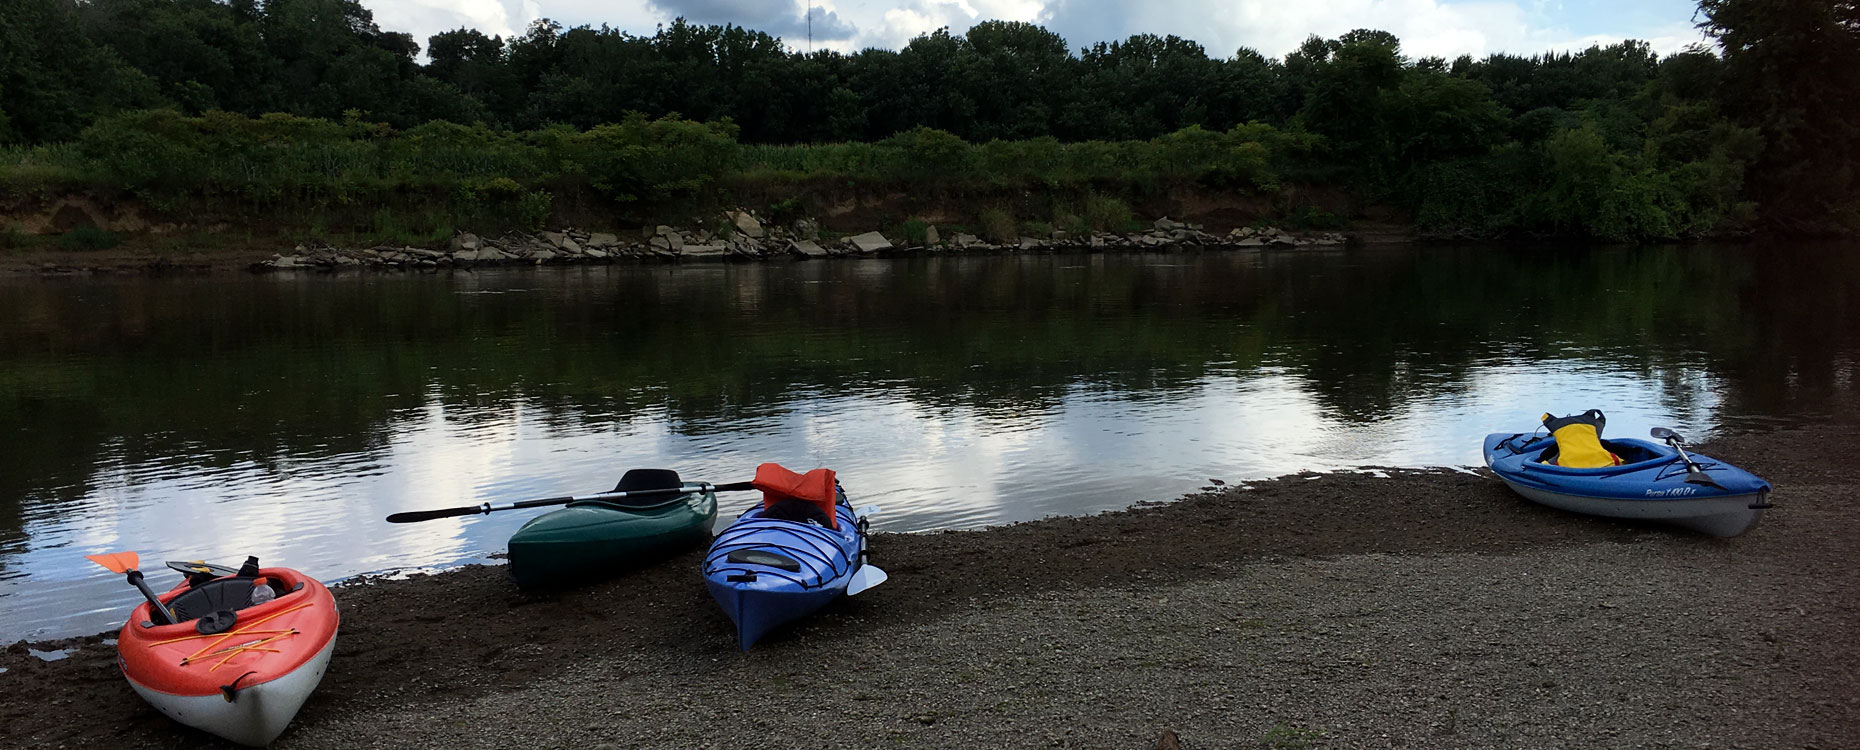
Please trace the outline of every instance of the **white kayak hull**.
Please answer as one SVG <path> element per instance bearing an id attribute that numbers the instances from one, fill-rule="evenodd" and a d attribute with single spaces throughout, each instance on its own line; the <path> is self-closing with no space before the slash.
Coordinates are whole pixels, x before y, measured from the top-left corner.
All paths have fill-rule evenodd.
<path id="1" fill-rule="evenodd" d="M 175 721 L 243 745 L 266 746 L 282 734 L 323 678 L 334 649 L 335 639 L 333 634 L 329 641 L 316 655 L 288 674 L 270 681 L 238 689 L 231 701 L 218 694 L 203 696 L 186 696 L 160 692 L 138 683 L 132 675 L 125 674 L 134 690 L 151 705 Z"/>
<path id="2" fill-rule="evenodd" d="M 1506 484 L 1522 496 L 1544 505 L 1566 511 L 1598 516 L 1670 523 L 1712 536 L 1728 538 L 1738 536 L 1756 526 L 1760 520 L 1766 503 L 1765 492 L 1698 499 L 1611 499 L 1561 493 L 1528 486 L 1506 479 Z"/>

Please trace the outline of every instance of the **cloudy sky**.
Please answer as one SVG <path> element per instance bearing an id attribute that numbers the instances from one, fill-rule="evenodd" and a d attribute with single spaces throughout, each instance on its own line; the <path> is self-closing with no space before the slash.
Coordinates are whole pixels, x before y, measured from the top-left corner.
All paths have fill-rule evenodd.
<path id="1" fill-rule="evenodd" d="M 1409 56 L 1536 52 L 1583 49 L 1593 43 L 1635 38 L 1651 42 L 1657 51 L 1673 52 L 1701 39 L 1691 23 L 1696 0 L 1144 0 L 818 0 L 812 3 L 814 44 L 844 50 L 871 47 L 897 48 L 916 35 L 946 26 L 959 33 L 978 21 L 993 19 L 1037 22 L 1063 35 L 1074 49 L 1099 41 L 1121 39 L 1135 33 L 1174 34 L 1201 42 L 1213 56 L 1227 56 L 1240 47 L 1251 47 L 1273 57 L 1284 55 L 1310 34 L 1332 37 L 1355 28 L 1380 28 L 1399 35 Z M 432 33 L 462 26 L 509 37 L 539 17 L 570 25 L 604 25 L 648 36 L 659 23 L 681 16 L 700 23 L 733 23 L 780 36 L 796 47 L 806 46 L 807 0 L 363 0 L 384 29 L 412 32 L 422 43 Z"/>

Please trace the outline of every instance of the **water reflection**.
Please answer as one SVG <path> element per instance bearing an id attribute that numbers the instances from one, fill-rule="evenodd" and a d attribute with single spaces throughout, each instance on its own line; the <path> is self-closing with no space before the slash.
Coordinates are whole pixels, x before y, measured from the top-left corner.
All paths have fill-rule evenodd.
<path id="1" fill-rule="evenodd" d="M 1216 477 L 1231 480 L 1354 466 L 1472 464 L 1485 431 L 1529 425 L 1538 412 L 1607 407 L 1618 435 L 1665 423 L 1693 433 L 1813 415 L 1850 404 L 1860 331 L 1860 256 L 1825 248 L 1678 249 L 1527 254 L 1489 249 L 1145 257 L 1081 256 L 489 272 L 440 276 L 235 277 L 0 283 L 0 640 L 99 630 L 117 618 L 134 593 L 80 555 L 132 547 L 151 560 L 261 556 L 332 578 L 365 571 L 456 562 L 492 554 L 528 515 L 510 514 L 391 527 L 379 519 L 393 511 L 603 489 L 628 467 L 665 466 L 713 482 L 741 479 L 761 460 L 836 467 L 858 499 L 884 505 L 883 530 L 967 527 L 1167 499 Z"/>

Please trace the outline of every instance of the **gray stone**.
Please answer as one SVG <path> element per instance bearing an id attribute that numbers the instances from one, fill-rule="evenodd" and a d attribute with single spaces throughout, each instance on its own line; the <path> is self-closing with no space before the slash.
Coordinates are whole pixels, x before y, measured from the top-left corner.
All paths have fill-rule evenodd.
<path id="1" fill-rule="evenodd" d="M 452 254 L 452 258 L 456 261 L 477 261 L 480 257 L 480 251 L 472 250 L 461 250 Z"/>
<path id="2" fill-rule="evenodd" d="M 739 233 L 751 238 L 760 238 L 764 236 L 764 230 L 761 224 L 753 215 L 746 211 L 730 212 L 730 217 Z"/>
<path id="3" fill-rule="evenodd" d="M 555 247 L 562 247 L 567 238 L 564 233 L 546 231 L 541 233 L 545 240 Z"/>
<path id="4" fill-rule="evenodd" d="M 453 238 L 452 243 L 453 250 L 477 250 L 481 248 L 482 244 L 480 239 L 475 234 L 469 233 L 461 233 Z"/>
<path id="5" fill-rule="evenodd" d="M 815 242 L 811 240 L 798 240 L 790 243 L 789 248 L 790 253 L 812 258 L 824 257 L 828 255 L 827 251 Z"/>
<path id="6" fill-rule="evenodd" d="M 940 237 L 937 228 L 933 225 L 926 227 L 925 236 L 925 240 L 926 244 L 933 246 L 940 244 Z"/>
<path id="7" fill-rule="evenodd" d="M 587 256 L 595 258 L 607 258 L 609 254 L 607 251 L 595 247 L 591 247 L 585 250 Z"/>
<path id="8" fill-rule="evenodd" d="M 1231 243 L 1235 246 L 1240 247 L 1263 247 L 1268 243 L 1256 237 L 1247 237 Z"/>
<path id="9" fill-rule="evenodd" d="M 960 248 L 975 245 L 980 243 L 980 239 L 977 235 L 962 233 L 957 233 L 952 240 L 952 244 Z"/>
<path id="10" fill-rule="evenodd" d="M 572 254 L 578 254 L 582 252 L 582 249 L 576 241 L 570 238 L 564 238 L 559 247 L 566 252 Z"/>
<path id="11" fill-rule="evenodd" d="M 303 265 L 301 258 L 298 256 L 291 256 L 277 255 L 271 263 L 271 266 L 275 268 L 293 268 Z"/>
<path id="12" fill-rule="evenodd" d="M 889 249 L 894 246 L 879 232 L 868 232 L 847 238 L 849 242 L 861 253 L 871 253 Z"/>
<path id="13" fill-rule="evenodd" d="M 793 231 L 796 239 L 807 240 L 817 240 L 818 236 L 819 226 L 817 222 L 807 219 L 799 219 L 794 222 Z"/>
<path id="14" fill-rule="evenodd" d="M 729 246 L 718 244 L 691 244 L 683 246 L 683 255 L 687 257 L 703 257 L 724 256 L 730 253 Z"/>
<path id="15" fill-rule="evenodd" d="M 655 236 L 650 239 L 650 244 L 654 249 L 669 251 L 671 246 L 670 240 L 663 236 Z"/>
<path id="16" fill-rule="evenodd" d="M 1018 246 L 1020 250 L 1029 250 L 1041 248 L 1043 244 L 1040 240 L 1029 237 L 1027 238 L 1022 238 Z"/>
<path id="17" fill-rule="evenodd" d="M 554 259 L 558 256 L 554 251 L 546 250 L 538 250 L 528 256 L 540 262 Z"/>
<path id="18" fill-rule="evenodd" d="M 1183 228 L 1185 227 L 1182 223 L 1173 221 L 1166 217 L 1156 219 L 1152 226 L 1156 230 L 1165 232 Z"/>
<path id="19" fill-rule="evenodd" d="M 593 233 L 589 235 L 588 243 L 591 247 L 605 249 L 610 249 L 619 245 L 619 239 L 615 234 L 607 233 Z"/>
<path id="20" fill-rule="evenodd" d="M 674 252 L 680 252 L 686 245 L 686 239 L 683 235 L 676 233 L 666 235 L 666 239 L 670 242 L 669 248 Z"/>

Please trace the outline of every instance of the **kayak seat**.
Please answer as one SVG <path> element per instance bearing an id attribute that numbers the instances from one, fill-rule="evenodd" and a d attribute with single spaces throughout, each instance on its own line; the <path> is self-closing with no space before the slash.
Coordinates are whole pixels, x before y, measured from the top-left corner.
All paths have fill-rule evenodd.
<path id="1" fill-rule="evenodd" d="M 684 484 L 676 471 L 665 469 L 631 469 L 624 474 L 614 489 L 615 492 L 629 492 L 680 487 Z M 671 498 L 666 495 L 650 495 L 639 497 L 627 497 L 601 501 L 623 507 L 645 507 L 663 504 Z"/>
<path id="2" fill-rule="evenodd" d="M 1622 464 L 1633 464 L 1664 457 L 1660 454 L 1637 445 L 1604 440 L 1602 442 L 1605 448 L 1621 459 Z"/>
<path id="3" fill-rule="evenodd" d="M 225 578 L 204 583 L 169 601 L 168 606 L 180 621 L 193 620 L 212 613 L 224 610 L 236 611 L 248 607 L 255 578 Z M 284 593 L 274 584 L 268 583 L 280 597 Z"/>
<path id="4" fill-rule="evenodd" d="M 821 527 L 833 528 L 833 520 L 819 505 L 809 500 L 798 498 L 784 498 L 769 505 L 762 511 L 762 517 L 797 522 L 811 522 Z"/>

